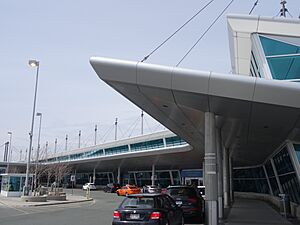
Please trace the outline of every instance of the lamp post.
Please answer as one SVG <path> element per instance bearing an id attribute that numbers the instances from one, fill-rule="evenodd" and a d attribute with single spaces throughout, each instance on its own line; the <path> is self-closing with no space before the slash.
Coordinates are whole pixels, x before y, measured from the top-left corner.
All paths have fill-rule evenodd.
<path id="1" fill-rule="evenodd" d="M 35 111 L 36 103 L 37 91 L 38 83 L 39 65 L 39 61 L 35 60 L 29 60 L 29 66 L 34 67 L 36 67 L 36 74 L 35 89 L 34 94 L 33 109 L 31 126 L 31 130 L 29 134 L 30 140 L 28 152 L 26 170 L 26 174 L 25 183 L 24 187 L 23 194 L 27 196 L 29 195 L 29 177 L 30 163 L 32 144 L 33 133 L 34 123 Z"/>
<path id="2" fill-rule="evenodd" d="M 36 190 L 37 187 L 37 177 L 38 163 L 39 157 L 40 145 L 40 141 L 41 127 L 42 117 L 42 113 L 37 112 L 36 115 L 37 116 L 41 117 L 40 118 L 39 125 L 38 142 L 37 151 L 36 156 L 35 169 L 35 173 L 34 186 Z"/>
<path id="3" fill-rule="evenodd" d="M 11 159 L 12 155 L 11 157 L 12 153 L 11 147 L 12 137 L 12 132 L 8 132 L 9 138 L 9 144 L 8 155 L 7 159 L 8 157 L 7 164 L 7 169 L 6 170 L 8 174 L 9 172 L 9 168 Z"/>

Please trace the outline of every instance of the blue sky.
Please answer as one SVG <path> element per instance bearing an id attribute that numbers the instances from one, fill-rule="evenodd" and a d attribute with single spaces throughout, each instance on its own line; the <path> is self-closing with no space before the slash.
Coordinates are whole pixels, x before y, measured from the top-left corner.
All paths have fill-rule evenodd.
<path id="1" fill-rule="evenodd" d="M 149 1 L 137 0 L 112 0 L 108 1 L 96 0 L 60 0 L 45 1 L 31 0 L 24 1 L 10 0 L 2 0 L 0 4 L 0 26 L 1 30 L 0 47 L 0 74 L 1 78 L 0 99 L 1 103 L 0 118 L 0 146 L 8 140 L 7 131 L 13 132 L 13 142 L 14 158 L 18 158 L 19 149 L 25 151 L 29 144 L 29 138 L 28 133 L 30 129 L 32 111 L 35 70 L 28 66 L 28 60 L 32 58 L 40 60 L 40 72 L 37 105 L 37 111 L 43 113 L 41 144 L 49 141 L 49 151 L 53 150 L 54 140 L 58 137 L 58 149 L 63 151 L 65 134 L 69 135 L 70 148 L 77 146 L 77 139 L 78 131 L 82 130 L 82 146 L 93 143 L 93 131 L 95 123 L 99 126 L 98 138 L 99 142 L 107 132 L 106 141 L 113 138 L 112 128 L 115 118 L 119 117 L 119 137 L 127 137 L 130 133 L 139 134 L 138 120 L 140 113 L 139 109 L 99 79 L 89 63 L 89 57 L 94 56 L 99 56 L 131 60 L 140 60 L 151 51 L 169 35 L 208 2 L 199 0 L 166 0 L 162 1 L 156 0 Z M 227 73 L 231 70 L 230 63 L 226 19 L 225 14 L 191 53 L 181 65 L 183 67 Z M 229 0 L 216 0 L 209 7 L 177 35 L 146 62 L 174 66 L 180 59 L 227 4 Z M 280 0 L 265 0 L 259 2 L 252 14 L 256 15 L 273 16 L 277 15 L 280 8 Z M 236 0 L 226 13 L 247 14 L 256 0 Z M 294 17 L 298 17 L 300 12 L 300 0 L 289 0 L 287 6 L 290 12 Z M 145 128 L 148 132 L 161 129 L 150 116 L 145 116 L 146 121 Z M 34 147 L 36 147 L 38 120 L 36 118 L 34 136 Z M 3 147 L 0 147 L 0 161 L 3 155 Z"/>

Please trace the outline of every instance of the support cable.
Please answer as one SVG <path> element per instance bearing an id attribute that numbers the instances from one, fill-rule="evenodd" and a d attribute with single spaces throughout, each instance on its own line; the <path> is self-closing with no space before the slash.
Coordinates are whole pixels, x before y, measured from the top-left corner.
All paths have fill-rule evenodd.
<path id="1" fill-rule="evenodd" d="M 207 7 L 215 0 L 212 0 L 209 2 L 203 7 L 194 15 L 188 20 L 172 34 L 159 45 L 152 51 L 146 56 L 140 61 L 143 62 L 145 61 L 155 52 L 169 40 L 184 27 L 197 16 Z"/>
<path id="2" fill-rule="evenodd" d="M 258 0 L 256 0 L 256 1 L 253 6 L 249 13 L 250 16 L 256 6 L 258 5 Z"/>
<path id="3" fill-rule="evenodd" d="M 181 63 L 189 54 L 199 42 L 206 34 L 218 20 L 224 13 L 229 7 L 233 2 L 235 0 L 231 0 L 230 2 L 223 10 L 218 16 L 212 23 L 205 31 L 195 43 L 188 51 L 181 59 L 177 64 L 176 67 L 178 67 Z"/>

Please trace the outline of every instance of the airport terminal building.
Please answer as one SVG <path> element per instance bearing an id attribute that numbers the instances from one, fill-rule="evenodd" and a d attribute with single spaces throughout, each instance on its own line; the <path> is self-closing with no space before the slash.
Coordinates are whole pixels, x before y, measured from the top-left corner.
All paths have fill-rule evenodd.
<path id="1" fill-rule="evenodd" d="M 76 176 L 76 184 L 81 185 L 92 180 L 98 185 L 104 185 L 111 182 L 132 183 L 141 186 L 147 184 L 159 184 L 164 187 L 174 184 L 206 184 L 206 216 L 208 224 L 218 224 L 218 217 L 223 218 L 223 207 L 230 207 L 234 191 L 262 193 L 271 195 L 288 194 L 292 202 L 300 205 L 300 19 L 272 18 L 257 16 L 227 15 L 232 74 L 223 74 L 150 64 L 146 63 L 97 57 L 92 57 L 89 61 L 99 77 L 117 91 L 149 114 L 170 130 L 112 142 L 53 155 L 41 162 L 46 164 L 57 163 L 67 163 L 71 165 Z M 11 163 L 15 165 L 25 168 L 23 163 Z"/>
<path id="2" fill-rule="evenodd" d="M 300 83 L 300 23 L 299 19 L 272 18 L 257 16 L 227 15 L 232 70 L 232 74 L 224 74 L 148 64 L 143 62 L 138 62 L 95 57 L 90 58 L 91 64 L 99 77 L 113 88 L 152 116 L 189 144 L 198 155 L 194 160 L 200 161 L 198 168 L 203 168 L 206 188 L 206 208 L 208 224 L 217 224 L 217 219 L 222 213 L 223 205 L 228 206 L 233 198 L 232 190 L 239 191 L 265 193 L 277 196 L 280 193 L 289 194 L 292 201 L 300 205 L 300 169 L 299 165 L 300 157 Z M 182 161 L 188 160 L 186 156 Z"/>

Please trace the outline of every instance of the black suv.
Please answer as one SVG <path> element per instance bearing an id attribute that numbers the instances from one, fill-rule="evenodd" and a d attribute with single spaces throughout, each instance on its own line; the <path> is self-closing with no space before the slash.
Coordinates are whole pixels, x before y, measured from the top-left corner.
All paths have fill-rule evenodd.
<path id="1" fill-rule="evenodd" d="M 112 225 L 174 225 L 183 225 L 184 223 L 183 213 L 181 209 L 174 201 L 171 197 L 165 194 L 147 194 L 138 194 L 128 195 L 123 201 L 120 205 L 119 208 L 114 211 Z"/>
<path id="2" fill-rule="evenodd" d="M 204 219 L 204 199 L 199 195 L 198 194 L 195 188 L 190 186 L 169 186 L 167 189 L 167 194 L 171 196 L 174 200 L 178 206 L 180 206 L 183 211 L 184 217 L 186 218 L 191 217 L 195 217 L 201 220 L 202 222 Z"/>

